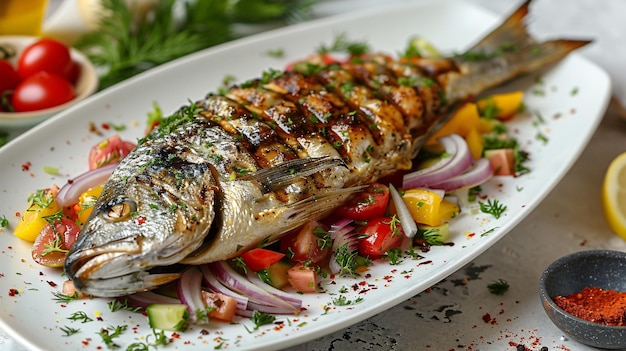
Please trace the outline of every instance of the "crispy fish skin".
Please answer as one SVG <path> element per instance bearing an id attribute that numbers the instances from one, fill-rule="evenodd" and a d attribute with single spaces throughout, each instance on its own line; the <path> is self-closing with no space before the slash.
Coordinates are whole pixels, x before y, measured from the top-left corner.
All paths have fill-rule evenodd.
<path id="1" fill-rule="evenodd" d="M 318 219 L 328 214 L 361 187 L 399 170 L 408 170 L 423 141 L 451 115 L 455 104 L 518 75 L 553 63 L 587 42 L 562 40 L 538 43 L 527 35 L 522 20 L 528 11 L 528 1 L 508 19 L 471 50 L 472 54 L 446 58 L 415 58 L 411 60 L 396 60 L 385 54 L 367 53 L 348 63 L 325 65 L 306 64 L 288 72 L 267 71 L 262 78 L 229 88 L 223 95 L 211 94 L 194 104 L 182 108 L 143 141 L 120 164 L 112 174 L 79 237 L 66 259 L 65 272 L 79 290 L 95 296 L 118 296 L 151 289 L 179 277 L 180 264 L 200 264 L 232 258 L 262 242 L 274 242 L 284 233 L 312 219 Z M 504 44 L 516 50 L 502 50 Z"/>

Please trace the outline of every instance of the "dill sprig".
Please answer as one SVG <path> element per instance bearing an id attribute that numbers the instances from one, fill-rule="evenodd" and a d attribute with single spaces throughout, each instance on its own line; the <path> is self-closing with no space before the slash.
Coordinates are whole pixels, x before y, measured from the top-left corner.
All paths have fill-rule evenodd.
<path id="1" fill-rule="evenodd" d="M 483 202 L 479 201 L 480 211 L 486 214 L 490 214 L 495 218 L 497 219 L 506 211 L 507 207 L 496 199 L 492 200 L 493 199 L 488 199 L 487 202 Z"/>
<path id="2" fill-rule="evenodd" d="M 234 27 L 238 23 L 252 23 L 301 21 L 311 16 L 311 8 L 316 0 L 241 0 L 237 1 L 223 0 L 199 0 L 185 1 L 182 11 L 178 11 L 175 0 L 159 0 L 151 13 L 141 20 L 134 22 L 133 13 L 123 0 L 102 0 L 102 9 L 98 25 L 98 29 L 84 35 L 75 43 L 75 47 L 84 52 L 93 63 L 104 71 L 100 78 L 100 90 L 158 65 L 200 50 L 237 38 Z"/>
<path id="3" fill-rule="evenodd" d="M 487 285 L 488 290 L 493 294 L 498 295 L 502 295 L 508 291 L 509 287 L 510 287 L 508 282 L 507 281 L 502 279 L 498 279 L 492 283 Z"/>

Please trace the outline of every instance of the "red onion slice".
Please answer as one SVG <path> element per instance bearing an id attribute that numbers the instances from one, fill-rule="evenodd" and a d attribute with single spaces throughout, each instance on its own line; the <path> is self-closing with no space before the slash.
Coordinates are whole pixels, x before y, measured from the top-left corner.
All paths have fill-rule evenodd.
<path id="1" fill-rule="evenodd" d="M 271 294 L 265 290 L 260 288 L 238 273 L 224 261 L 219 261 L 217 262 L 209 263 L 209 267 L 219 281 L 226 286 L 235 291 L 249 297 L 250 302 L 259 302 L 266 305 L 291 309 L 291 313 L 298 313 L 299 311 L 292 305 Z"/>
<path id="2" fill-rule="evenodd" d="M 194 266 L 191 266 L 184 271 L 181 276 L 178 283 L 178 295 L 181 302 L 187 305 L 187 309 L 189 313 L 189 321 L 196 324 L 206 324 L 210 320 L 207 318 L 197 318 L 199 313 L 205 313 L 206 307 L 201 296 L 202 284 L 202 274 L 198 268 Z"/>
<path id="3" fill-rule="evenodd" d="M 141 308 L 142 312 L 148 306 L 152 304 L 180 304 L 181 302 L 179 299 L 163 295 L 150 291 L 146 291 L 116 298 L 122 302 L 126 301 L 129 306 Z"/>
<path id="4" fill-rule="evenodd" d="M 405 189 L 410 189 L 424 187 L 429 187 L 433 184 L 439 183 L 447 179 L 462 173 L 472 165 L 473 159 L 471 152 L 467 144 L 463 138 L 455 133 L 438 139 L 446 151 L 450 156 L 443 159 L 431 167 L 404 175 L 402 187 Z"/>
<path id="5" fill-rule="evenodd" d="M 257 303 L 253 302 L 250 302 L 248 306 L 248 310 L 251 311 L 255 311 L 272 314 L 281 314 L 285 315 L 294 314 L 294 312 L 293 308 L 288 308 L 275 306 L 271 306 Z"/>
<path id="6" fill-rule="evenodd" d="M 246 276 L 252 283 L 256 285 L 260 288 L 266 291 L 280 299 L 290 304 L 295 308 L 299 310 L 302 306 L 303 301 L 300 299 L 282 290 L 276 288 L 264 282 L 254 273 L 250 273 Z"/>
<path id="7" fill-rule="evenodd" d="M 489 160 L 485 158 L 482 158 L 475 161 L 473 165 L 465 172 L 461 174 L 443 181 L 437 184 L 430 185 L 434 188 L 441 189 L 446 192 L 450 192 L 465 188 L 476 186 L 482 184 L 488 180 L 493 176 L 493 169 Z"/>
<path id="8" fill-rule="evenodd" d="M 399 193 L 393 185 L 389 184 L 390 193 L 396 209 L 398 218 L 400 221 L 401 225 L 406 237 L 411 238 L 415 236 L 418 231 L 418 227 L 409 210 L 406 204 Z"/>
<path id="9" fill-rule="evenodd" d="M 237 308 L 241 310 L 247 309 L 249 299 L 245 296 L 231 290 L 220 282 L 216 278 L 207 265 L 200 265 L 199 268 L 203 276 L 204 282 L 207 288 L 216 293 L 220 293 L 229 296 L 233 298 L 237 301 Z"/>
<path id="10" fill-rule="evenodd" d="M 104 183 L 109 177 L 117 165 L 118 164 L 111 164 L 88 171 L 67 182 L 59 191 L 56 197 L 57 204 L 62 207 L 70 206 L 77 202 L 80 195 L 88 190 Z"/>

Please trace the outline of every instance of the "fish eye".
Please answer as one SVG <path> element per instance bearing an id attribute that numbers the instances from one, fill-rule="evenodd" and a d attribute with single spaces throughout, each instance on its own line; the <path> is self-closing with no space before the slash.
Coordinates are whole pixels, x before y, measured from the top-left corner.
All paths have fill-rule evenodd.
<path id="1" fill-rule="evenodd" d="M 135 201 L 128 199 L 121 199 L 121 201 L 111 204 L 107 211 L 104 213 L 104 217 L 108 220 L 113 222 L 118 221 L 124 220 L 130 217 L 132 213 L 137 212 L 137 205 Z"/>

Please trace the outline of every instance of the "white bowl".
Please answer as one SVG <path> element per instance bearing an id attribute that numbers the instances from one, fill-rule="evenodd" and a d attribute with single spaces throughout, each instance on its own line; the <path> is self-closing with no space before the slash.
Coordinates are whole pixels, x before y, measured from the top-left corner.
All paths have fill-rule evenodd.
<path id="1" fill-rule="evenodd" d="M 22 129 L 31 127 L 74 104 L 92 94 L 97 90 L 98 84 L 98 77 L 95 68 L 84 54 L 75 49 L 70 48 L 70 52 L 72 59 L 80 65 L 80 75 L 75 85 L 76 97 L 70 101 L 57 106 L 41 110 L 26 112 L 0 112 L 0 128 L 5 129 Z M 40 38 L 33 36 L 0 36 L 0 45 L 10 47 L 15 50 L 16 55 L 9 60 L 14 66 L 20 53 L 28 46 Z"/>

